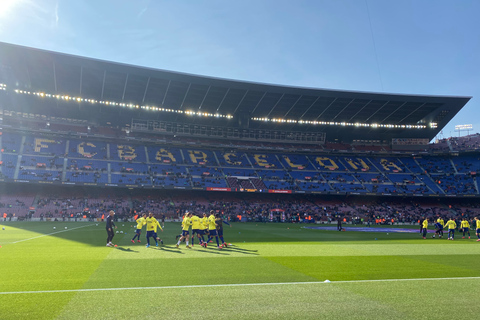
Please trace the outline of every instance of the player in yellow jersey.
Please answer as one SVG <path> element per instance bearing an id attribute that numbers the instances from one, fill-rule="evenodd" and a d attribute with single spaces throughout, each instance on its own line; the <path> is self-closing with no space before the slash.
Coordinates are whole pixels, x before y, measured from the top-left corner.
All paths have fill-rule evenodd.
<path id="1" fill-rule="evenodd" d="M 443 231 L 445 224 L 444 219 L 443 221 L 442 217 L 439 217 L 437 220 L 437 221 L 442 227 L 439 231 L 439 236 L 442 237 L 443 235 Z"/>
<path id="2" fill-rule="evenodd" d="M 192 215 L 191 219 L 192 225 L 192 233 L 191 244 L 192 248 L 194 246 L 195 234 L 196 234 L 199 240 L 199 243 L 202 247 L 203 245 L 203 241 L 201 237 L 200 232 L 202 226 L 202 222 L 198 215 Z"/>
<path id="3" fill-rule="evenodd" d="M 424 218 L 422 225 L 422 231 L 423 239 L 427 239 L 426 238 L 428 227 L 428 218 Z"/>
<path id="4" fill-rule="evenodd" d="M 208 235 L 208 221 L 207 214 L 203 212 L 203 216 L 204 217 L 200 218 L 200 224 L 199 233 L 201 240 L 202 238 L 202 244 L 200 244 L 206 248 L 207 247 L 207 243 L 204 238 L 204 235 Z"/>
<path id="5" fill-rule="evenodd" d="M 470 230 L 470 225 L 466 218 L 463 218 L 461 222 L 461 226 L 460 227 L 462 230 L 463 234 L 462 239 L 466 238 L 465 237 L 465 233 L 468 233 L 468 239 L 470 239 L 470 235 L 469 228 Z"/>
<path id="6" fill-rule="evenodd" d="M 208 218 L 208 223 L 209 237 L 207 241 L 208 244 L 214 237 L 215 237 L 217 245 L 217 248 L 221 248 L 219 244 L 219 239 L 217 234 L 216 225 L 217 227 L 216 220 L 213 209 L 210 211 L 210 215 Z"/>
<path id="7" fill-rule="evenodd" d="M 146 248 L 150 247 L 150 237 L 154 237 L 156 244 L 157 247 L 158 245 L 158 241 L 159 239 L 162 245 L 164 241 L 160 239 L 157 235 L 157 227 L 158 229 L 158 226 L 163 233 L 163 229 L 160 224 L 153 215 L 153 213 L 149 211 L 149 215 L 146 219 L 147 231 L 146 239 L 147 237 L 147 243 Z"/>
<path id="8" fill-rule="evenodd" d="M 136 240 L 140 243 L 141 242 L 140 239 L 141 231 L 144 225 L 146 225 L 146 213 L 143 213 L 141 217 L 140 217 L 135 221 L 137 224 L 135 236 L 132 238 L 131 242 L 134 243 L 135 243 L 135 239 L 138 238 L 138 240 Z"/>
<path id="9" fill-rule="evenodd" d="M 181 223 L 181 229 L 180 233 L 176 235 L 176 241 L 178 241 L 178 240 L 182 235 L 183 225 L 183 221 L 186 216 L 186 214 L 183 214 L 181 218 L 182 222 Z M 185 241 L 184 239 L 183 241 Z"/>
<path id="10" fill-rule="evenodd" d="M 438 220 L 434 223 L 435 233 L 432 237 L 433 238 L 435 238 L 435 234 L 438 234 L 440 239 L 441 237 L 442 239 L 443 230 L 443 226 Z"/>
<path id="11" fill-rule="evenodd" d="M 179 239 L 176 245 L 177 248 L 179 248 L 179 246 L 183 239 L 187 240 L 186 241 L 186 248 L 192 249 L 191 248 L 191 246 L 189 244 L 189 229 L 192 224 L 192 219 L 191 221 L 192 213 L 188 212 L 186 212 L 184 218 L 182 222 L 182 235 Z"/>
<path id="12" fill-rule="evenodd" d="M 480 219 L 477 217 L 475 217 L 476 225 L 476 229 L 477 241 L 480 241 Z"/>
<path id="13" fill-rule="evenodd" d="M 444 226 L 448 228 L 448 240 L 454 240 L 454 235 L 456 227 L 456 223 L 455 222 L 451 217 Z"/>

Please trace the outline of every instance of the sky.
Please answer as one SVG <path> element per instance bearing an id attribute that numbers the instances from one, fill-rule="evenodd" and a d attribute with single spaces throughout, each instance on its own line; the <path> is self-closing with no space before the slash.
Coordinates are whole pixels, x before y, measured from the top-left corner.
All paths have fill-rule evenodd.
<path id="1" fill-rule="evenodd" d="M 0 41 L 10 43 L 99 59 L 154 68 L 222 78 L 294 86 L 356 91 L 474 97 L 441 132 L 440 138 L 480 132 L 480 0 L 242 0 L 236 1 L 214 0 L 83 0 L 0 0 Z M 472 123 L 473 132 L 456 132 L 454 126 Z"/>

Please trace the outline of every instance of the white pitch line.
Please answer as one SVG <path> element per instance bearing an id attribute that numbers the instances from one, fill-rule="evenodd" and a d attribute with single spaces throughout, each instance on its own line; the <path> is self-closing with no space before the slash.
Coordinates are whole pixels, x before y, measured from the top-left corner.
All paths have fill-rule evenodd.
<path id="1" fill-rule="evenodd" d="M 322 284 L 326 285 L 333 284 L 358 283 L 383 282 L 392 282 L 415 281 L 461 280 L 471 280 L 480 279 L 480 277 L 454 277 L 450 278 L 424 278 L 402 279 L 388 279 L 366 280 L 357 280 L 335 281 L 325 282 L 321 281 L 303 282 L 292 282 L 270 283 L 255 283 L 233 284 L 224 284 L 202 285 L 171 286 L 143 287 L 110 288 L 73 289 L 67 290 L 54 290 L 32 291 L 1 292 L 0 295 L 24 294 L 45 293 L 59 293 L 82 292 L 109 291 L 139 290 L 164 289 L 206 288 L 225 287 L 236 287 L 259 286 L 269 286 L 292 285 L 301 285 Z"/>
<path id="2" fill-rule="evenodd" d="M 17 241 L 13 242 L 10 243 L 12 244 L 19 243 L 25 241 L 36 239 L 38 238 L 52 235 L 73 230 L 90 226 L 93 226 L 93 224 L 89 224 L 89 225 L 82 226 L 69 229 L 59 231 L 48 234 L 46 234 L 30 238 Z"/>

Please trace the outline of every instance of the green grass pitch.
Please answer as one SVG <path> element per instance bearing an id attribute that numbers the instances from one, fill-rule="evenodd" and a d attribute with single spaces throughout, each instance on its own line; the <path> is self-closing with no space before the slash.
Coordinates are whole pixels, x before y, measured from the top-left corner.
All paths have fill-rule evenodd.
<path id="1" fill-rule="evenodd" d="M 213 245 L 205 249 L 196 244 L 192 250 L 175 248 L 175 235 L 179 233 L 179 223 L 167 223 L 164 233 L 159 233 L 165 242 L 165 246 L 145 248 L 144 230 L 140 244 L 130 243 L 134 230 L 132 223 L 117 223 L 119 233 L 114 238 L 117 248 L 105 247 L 106 234 L 104 223 L 88 222 L 7 222 L 0 223 L 0 319 L 290 319 L 429 319 L 440 315 L 465 319 L 477 317 L 480 285 L 480 245 L 472 230 L 472 239 L 462 239 L 458 234 L 455 242 L 444 239 L 421 239 L 419 233 L 384 233 L 373 227 L 371 232 L 343 232 L 306 229 L 298 224 L 275 224 L 235 223 L 225 229 L 225 240 L 234 246 L 220 250 Z"/>

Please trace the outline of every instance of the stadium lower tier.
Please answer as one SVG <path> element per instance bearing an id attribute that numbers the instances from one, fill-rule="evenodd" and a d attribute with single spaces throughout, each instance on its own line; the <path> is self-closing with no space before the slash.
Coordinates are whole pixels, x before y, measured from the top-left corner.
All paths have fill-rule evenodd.
<path id="1" fill-rule="evenodd" d="M 200 215 L 211 210 L 221 214 L 230 221 L 329 223 L 376 224 L 408 224 L 417 225 L 426 217 L 432 222 L 440 217 L 444 219 L 452 217 L 456 219 L 468 219 L 473 228 L 473 217 L 480 217 L 480 206 L 477 199 L 444 197 L 431 198 L 423 197 L 376 197 L 309 194 L 285 194 L 231 193 L 176 190 L 152 190 L 87 187 L 71 187 L 9 184 L 0 184 L 0 219 L 7 220 L 95 220 L 100 219 L 110 210 L 115 210 L 117 220 L 130 221 L 139 213 L 151 211 L 159 218 L 179 220 L 186 210 Z"/>
<path id="2" fill-rule="evenodd" d="M 297 154 L 267 151 L 209 149 L 193 147 L 177 147 L 169 145 L 149 145 L 135 144 L 129 141 L 124 144 L 107 141 L 68 139 L 63 136 L 36 136 L 4 131 L 0 136 L 0 182 L 33 183 L 41 184 L 166 189 L 178 189 L 238 192 L 344 194 L 359 195 L 399 195 L 463 197 L 480 196 L 476 172 L 480 169 L 480 155 L 436 156 L 432 155 L 412 156 L 385 154 L 368 154 L 342 155 L 317 152 Z"/>

